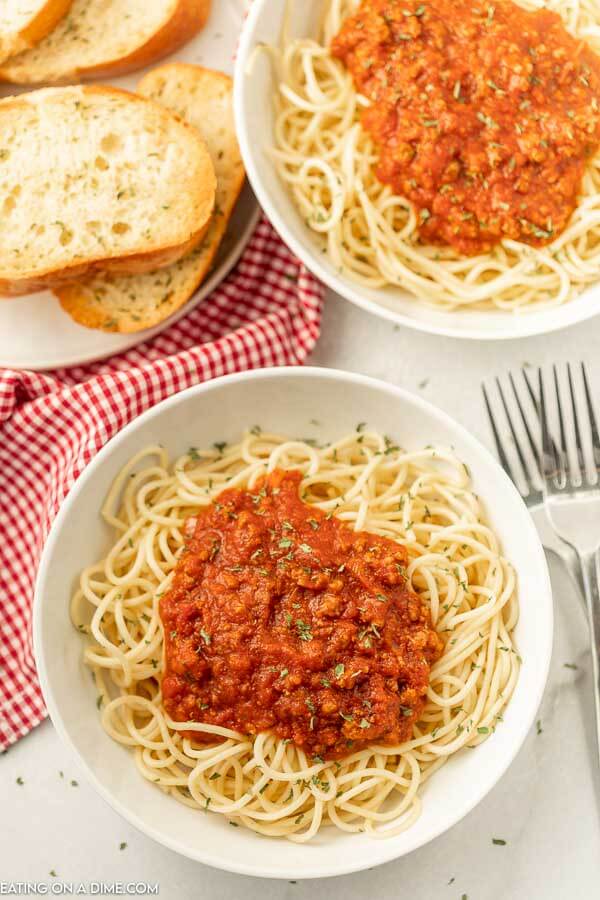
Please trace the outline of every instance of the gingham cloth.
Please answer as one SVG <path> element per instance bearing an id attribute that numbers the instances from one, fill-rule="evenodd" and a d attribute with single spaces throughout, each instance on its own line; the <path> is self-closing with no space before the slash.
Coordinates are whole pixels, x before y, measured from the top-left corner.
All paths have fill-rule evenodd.
<path id="1" fill-rule="evenodd" d="M 58 508 L 78 476 L 98 450 L 126 424 L 159 401 L 183 389 L 224 374 L 261 367 L 303 363 L 319 335 L 323 288 L 297 261 L 263 219 L 233 273 L 191 313 L 151 341 L 107 361 L 47 374 L 0 369 L 0 749 L 4 749 L 35 727 L 46 714 L 32 654 L 31 619 L 34 584 L 43 545 Z"/>

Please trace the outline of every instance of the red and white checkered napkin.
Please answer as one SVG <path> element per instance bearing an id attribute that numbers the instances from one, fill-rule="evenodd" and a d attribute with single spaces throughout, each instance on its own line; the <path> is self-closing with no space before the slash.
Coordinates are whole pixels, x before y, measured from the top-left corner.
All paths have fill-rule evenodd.
<path id="1" fill-rule="evenodd" d="M 4 749 L 35 727 L 46 715 L 32 654 L 31 618 L 34 583 L 43 545 L 58 508 L 81 471 L 104 444 L 136 416 L 175 392 L 219 375 L 266 366 L 301 364 L 319 337 L 323 288 L 286 248 L 266 220 L 261 222 L 234 272 L 191 313 L 151 341 L 110 360 L 47 375 L 0 369 L 0 749 Z"/>

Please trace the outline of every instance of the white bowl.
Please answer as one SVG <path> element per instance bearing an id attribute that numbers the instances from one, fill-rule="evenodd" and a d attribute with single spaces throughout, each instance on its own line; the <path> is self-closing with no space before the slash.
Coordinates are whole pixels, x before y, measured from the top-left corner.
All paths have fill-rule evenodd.
<path id="1" fill-rule="evenodd" d="M 551 591 L 544 553 L 531 519 L 516 490 L 493 458 L 466 430 L 430 404 L 400 389 L 360 375 L 318 368 L 264 370 L 224 377 L 179 393 L 136 419 L 99 453 L 73 487 L 57 517 L 45 547 L 37 582 L 34 612 L 34 641 L 37 664 L 46 703 L 57 731 L 77 753 L 94 787 L 121 815 L 155 840 L 188 857 L 223 869 L 256 876 L 301 879 L 344 874 L 386 862 L 418 848 L 457 823 L 496 784 L 519 749 L 535 717 L 545 685 L 551 651 L 553 624 Z M 81 569 L 106 554 L 110 535 L 99 512 L 110 483 L 124 463 L 142 447 L 160 442 L 175 456 L 193 445 L 208 446 L 219 440 L 234 440 L 243 429 L 255 425 L 285 434 L 333 439 L 355 429 L 358 422 L 366 421 L 410 450 L 434 443 L 452 445 L 471 470 L 475 490 L 484 499 L 490 520 L 518 574 L 522 613 L 514 636 L 524 661 L 516 689 L 497 731 L 474 751 L 455 755 L 424 787 L 422 815 L 408 831 L 386 840 L 372 840 L 366 834 L 346 835 L 327 828 L 313 844 L 301 846 L 283 840 L 273 841 L 242 828 L 232 829 L 224 817 L 188 809 L 153 787 L 139 775 L 129 751 L 109 738 L 101 727 L 94 686 L 82 661 L 82 640 L 69 621 L 69 599 Z"/>
<path id="2" fill-rule="evenodd" d="M 266 53 L 254 53 L 259 44 L 279 46 L 286 4 L 290 6 L 289 33 L 292 37 L 316 37 L 323 8 L 323 0 L 310 0 L 289 4 L 289 0 L 254 0 L 239 46 L 235 74 L 234 102 L 238 137 L 248 176 L 261 206 L 285 242 L 310 270 L 335 292 L 360 307 L 383 318 L 417 330 L 451 337 L 484 340 L 511 339 L 552 332 L 575 324 L 600 313 L 600 272 L 598 284 L 589 287 L 575 300 L 557 308 L 519 314 L 497 311 L 476 312 L 467 310 L 448 312 L 437 311 L 396 288 L 370 289 L 359 285 L 339 273 L 315 241 L 314 236 L 295 207 L 287 187 L 281 180 L 267 151 L 274 144 L 273 131 L 274 112 L 273 105 L 274 82 L 271 61 Z"/>

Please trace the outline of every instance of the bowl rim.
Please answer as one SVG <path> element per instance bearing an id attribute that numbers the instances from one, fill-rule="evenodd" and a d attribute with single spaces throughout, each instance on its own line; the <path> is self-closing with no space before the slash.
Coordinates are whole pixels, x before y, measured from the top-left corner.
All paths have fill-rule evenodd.
<path id="1" fill-rule="evenodd" d="M 91 785 L 110 807 L 143 834 L 179 854 L 217 869 L 243 875 L 284 880 L 289 878 L 305 880 L 345 875 L 371 868 L 401 858 L 449 831 L 480 803 L 502 778 L 520 750 L 534 721 L 546 687 L 553 645 L 554 621 L 552 590 L 546 557 L 534 523 L 517 489 L 489 450 L 461 424 L 433 404 L 405 389 L 373 377 L 337 369 L 286 366 L 257 369 L 218 377 L 183 390 L 160 402 L 134 419 L 104 445 L 79 476 L 61 505 L 52 525 L 44 546 L 36 580 L 33 605 L 33 645 L 36 668 L 44 700 L 54 727 L 62 740 L 73 753 Z M 484 789 L 455 809 L 446 822 L 434 828 L 425 839 L 418 839 L 399 852 L 393 841 L 374 841 L 369 858 L 354 862 L 349 856 L 341 864 L 336 857 L 326 871 L 312 871 L 305 865 L 283 871 L 266 868 L 263 863 L 254 867 L 241 863 L 223 854 L 206 853 L 181 845 L 178 840 L 161 833 L 159 827 L 147 824 L 139 815 L 105 787 L 78 749 L 56 701 L 48 678 L 42 629 L 46 574 L 51 563 L 55 547 L 59 543 L 62 529 L 83 487 L 100 472 L 105 460 L 144 423 L 161 416 L 164 410 L 227 385 L 250 381 L 274 380 L 291 376 L 302 379 L 321 379 L 345 382 L 348 386 L 359 385 L 389 393 L 419 408 L 441 424 L 454 430 L 482 461 L 495 470 L 499 481 L 523 509 L 522 528 L 528 533 L 528 548 L 542 577 L 537 598 L 543 611 L 546 628 L 539 634 L 542 664 L 537 669 L 537 687 L 528 697 L 527 714 L 513 724 L 513 745 L 496 769 L 492 780 Z M 545 634 L 545 648 L 540 641 Z"/>
<path id="2" fill-rule="evenodd" d="M 266 215 L 286 244 L 308 269 L 330 289 L 344 299 L 375 316 L 419 332 L 457 339 L 485 341 L 517 340 L 561 331 L 600 315 L 600 277 L 597 283 L 587 286 L 578 297 L 560 306 L 524 314 L 518 317 L 514 314 L 512 320 L 519 323 L 519 329 L 505 327 L 501 332 L 495 331 L 492 317 L 507 316 L 505 321 L 510 322 L 511 313 L 479 311 L 479 315 L 490 315 L 489 325 L 463 326 L 460 312 L 456 314 L 456 322 L 440 323 L 417 319 L 403 312 L 390 309 L 363 295 L 360 284 L 355 284 L 348 278 L 340 276 L 321 263 L 321 254 L 312 250 L 294 236 L 269 189 L 261 177 L 257 157 L 265 149 L 247 123 L 245 92 L 246 71 L 249 60 L 256 47 L 255 31 L 273 0 L 254 0 L 242 31 L 237 53 L 234 74 L 234 111 L 238 141 L 248 179 L 257 198 Z M 588 295 L 596 287 L 598 294 L 595 304 Z"/>

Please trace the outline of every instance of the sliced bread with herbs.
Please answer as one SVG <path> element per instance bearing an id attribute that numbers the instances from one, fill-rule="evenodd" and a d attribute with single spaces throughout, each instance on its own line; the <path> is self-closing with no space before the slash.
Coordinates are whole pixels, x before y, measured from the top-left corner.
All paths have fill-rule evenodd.
<path id="1" fill-rule="evenodd" d="M 48 88 L 0 100 L 0 294 L 22 294 L 86 275 L 96 270 L 139 273 L 169 265 L 194 248 L 206 232 L 214 207 L 216 180 L 210 154 L 198 131 L 150 100 L 116 88 L 83 86 L 64 88 Z"/>
<path id="2" fill-rule="evenodd" d="M 0 63 L 35 46 L 53 30 L 61 19 L 65 16 L 74 0 L 0 0 Z"/>
<path id="3" fill-rule="evenodd" d="M 35 47 L 14 57 L 0 67 L 0 79 L 19 84 L 63 84 L 89 78 L 112 77 L 150 65 L 176 49 L 196 35 L 203 27 L 209 15 L 211 0 L 74 0 L 69 13 L 44 40 Z"/>
<path id="4" fill-rule="evenodd" d="M 97 275 L 88 282 L 68 283 L 54 291 L 66 312 L 79 324 L 109 331 L 134 332 L 154 326 L 183 306 L 193 295 L 210 270 L 245 179 L 245 174 L 235 133 L 232 105 L 232 80 L 224 74 L 191 65 L 176 63 L 162 66 L 143 77 L 138 89 L 140 93 L 160 103 L 200 129 L 214 163 L 217 179 L 215 214 L 204 238 L 195 250 L 168 268 L 138 276 Z"/>

